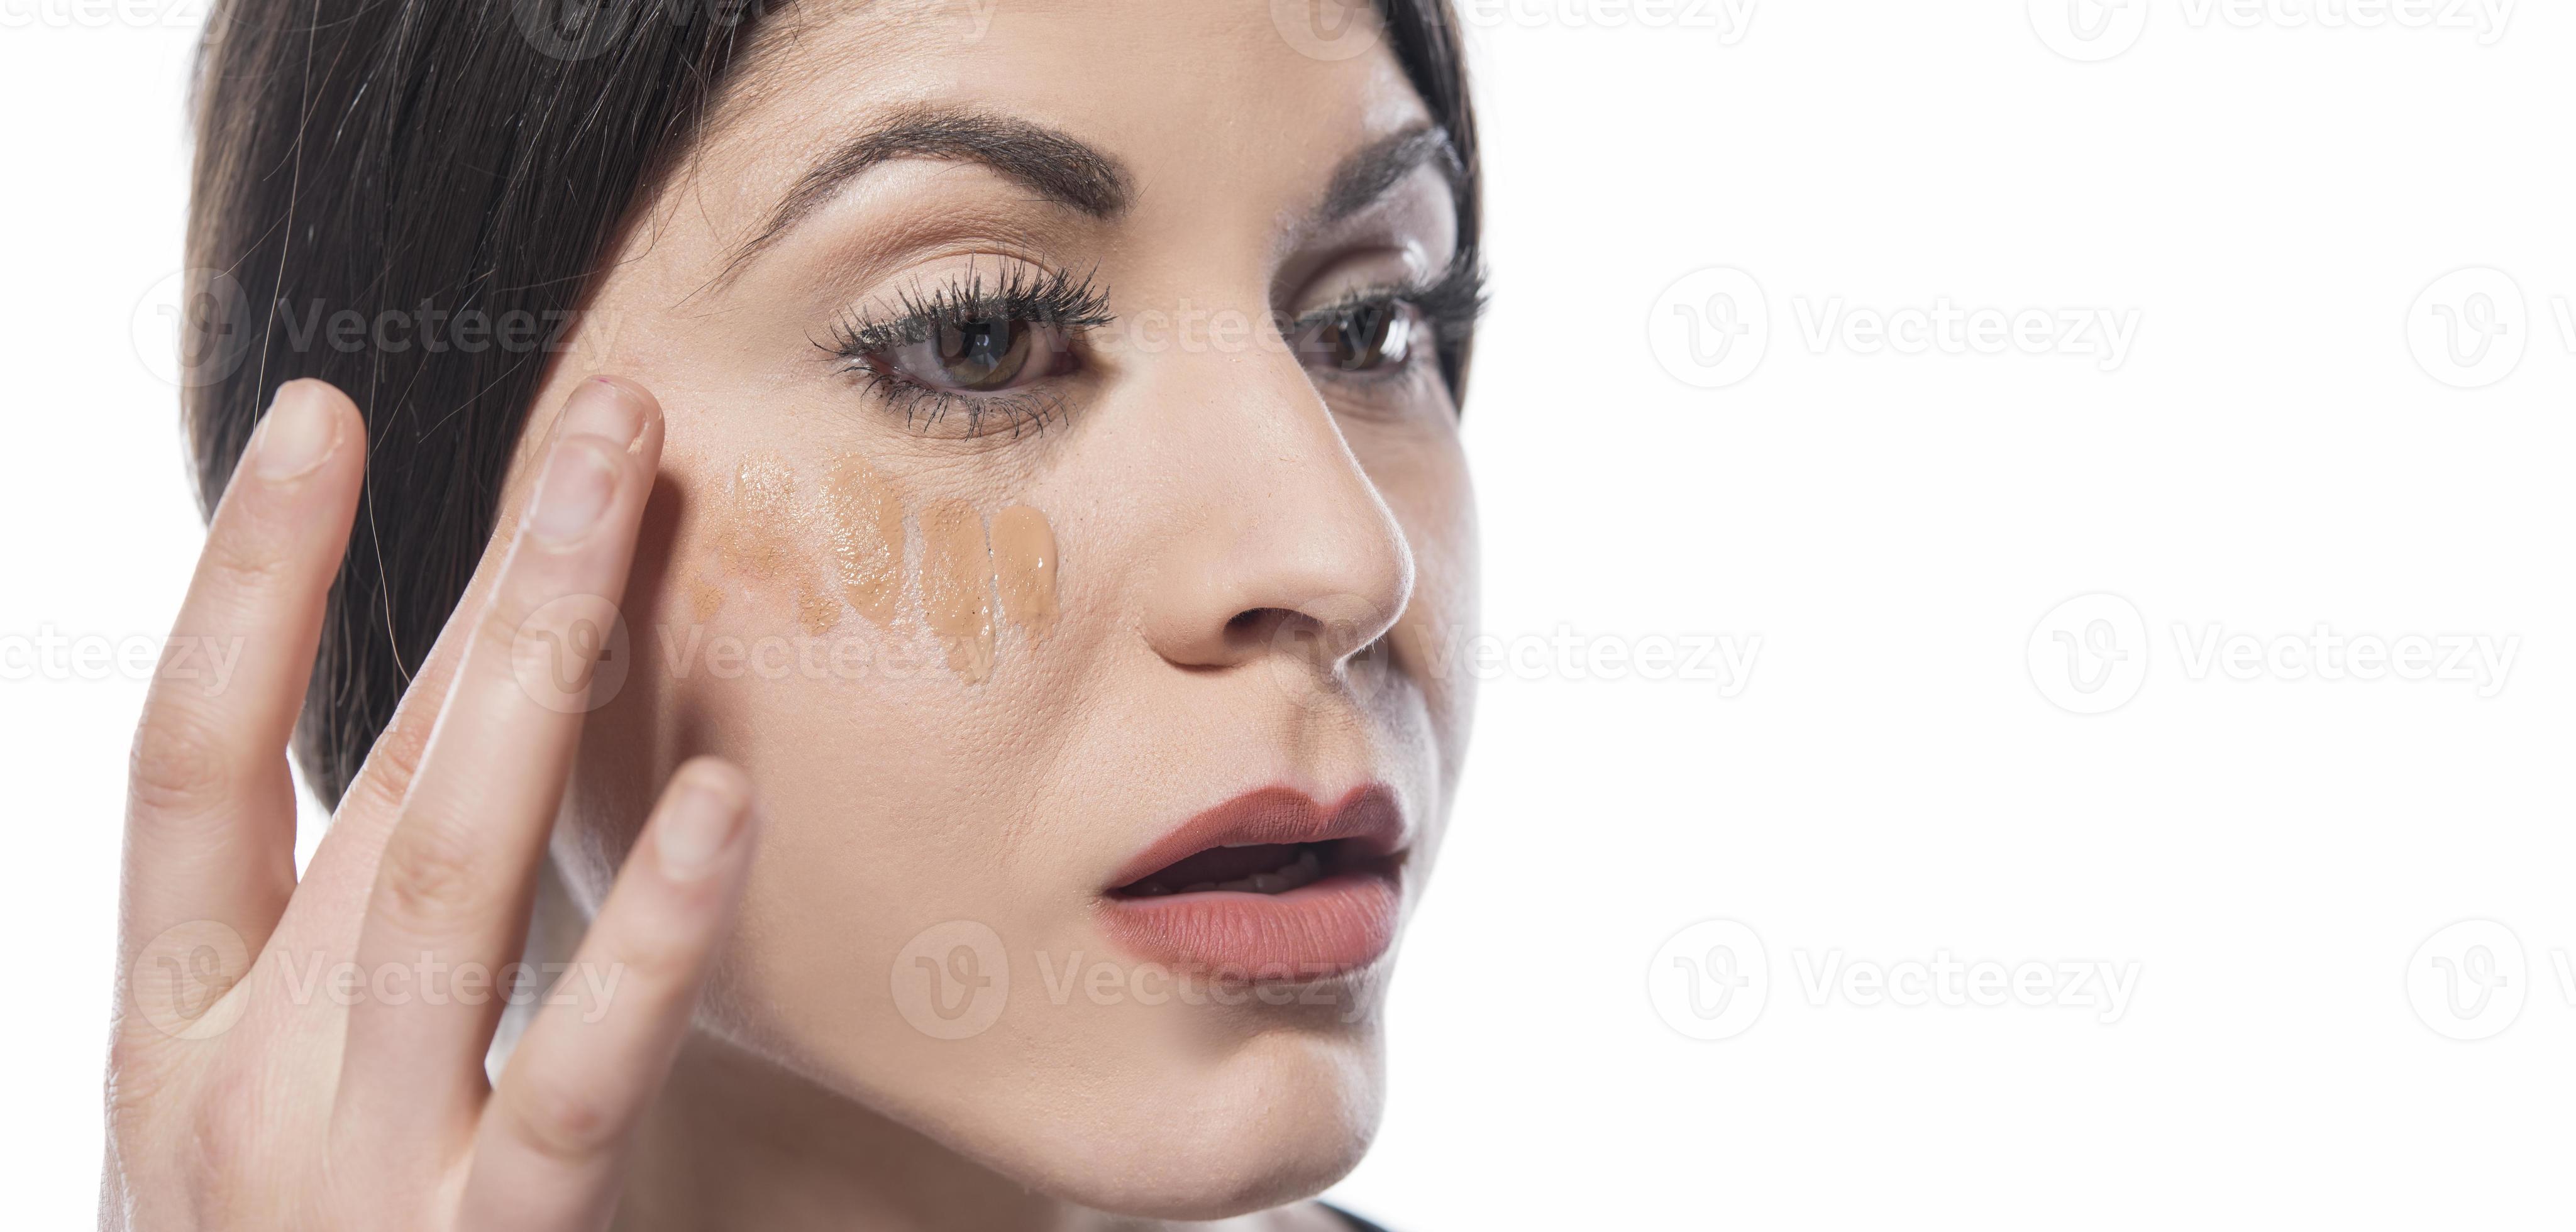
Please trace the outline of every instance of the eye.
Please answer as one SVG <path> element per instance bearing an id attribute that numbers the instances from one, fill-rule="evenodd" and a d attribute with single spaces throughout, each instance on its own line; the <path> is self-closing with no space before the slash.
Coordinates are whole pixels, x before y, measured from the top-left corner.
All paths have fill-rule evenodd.
<path id="1" fill-rule="evenodd" d="M 922 339 L 864 353 L 859 358 L 869 370 L 932 390 L 977 393 L 1008 389 L 1055 374 L 1064 364 L 1068 348 L 1065 332 L 1048 324 L 996 317 L 936 323 Z"/>
<path id="2" fill-rule="evenodd" d="M 1298 350 L 1308 366 L 1350 373 L 1378 372 L 1402 367 L 1410 357 L 1416 322 L 1414 310 L 1404 301 L 1377 299 L 1330 309 L 1309 318 L 1301 334 Z"/>

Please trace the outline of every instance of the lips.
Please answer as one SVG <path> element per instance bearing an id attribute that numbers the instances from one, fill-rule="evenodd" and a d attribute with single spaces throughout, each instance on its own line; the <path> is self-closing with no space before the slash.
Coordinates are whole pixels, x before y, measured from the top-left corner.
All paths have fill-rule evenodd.
<path id="1" fill-rule="evenodd" d="M 1247 793 L 1198 815 L 1138 854 L 1118 872 L 1102 900 L 1102 922 L 1114 940 L 1137 954 L 1221 982 L 1306 982 L 1340 977 L 1374 962 L 1391 948 L 1400 914 L 1403 816 L 1392 791 L 1372 783 L 1355 789 L 1330 809 L 1291 787 L 1271 787 Z"/>

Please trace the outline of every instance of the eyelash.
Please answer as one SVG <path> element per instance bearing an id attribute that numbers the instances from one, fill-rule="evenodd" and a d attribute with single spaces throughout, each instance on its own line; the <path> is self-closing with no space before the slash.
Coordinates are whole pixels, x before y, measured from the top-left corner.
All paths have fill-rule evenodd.
<path id="1" fill-rule="evenodd" d="M 965 436 L 973 438 L 1002 432 L 985 421 L 996 418 L 1006 421 L 1010 438 L 1041 430 L 1064 411 L 1062 396 L 1038 388 L 979 395 L 931 388 L 870 364 L 870 358 L 931 338 L 939 329 L 981 322 L 1007 321 L 1063 331 L 1066 347 L 1084 331 L 1114 323 L 1105 292 L 1091 276 L 1008 265 L 989 286 L 982 270 L 969 269 L 961 280 L 930 290 L 899 293 L 894 315 L 873 321 L 853 309 L 818 346 L 891 410 L 900 410 L 907 427 L 927 432 L 955 414 L 965 417 Z M 1379 372 L 1321 371 L 1321 379 L 1375 386 L 1402 379 L 1416 373 L 1425 356 L 1444 356 L 1449 340 L 1465 338 L 1487 303 L 1484 273 L 1466 253 L 1437 274 L 1407 283 L 1355 292 L 1284 322 L 1290 343 L 1350 315 L 1411 309 L 1429 336 L 1400 364 Z"/>
<path id="2" fill-rule="evenodd" d="M 834 327 L 831 338 L 815 343 L 871 393 L 902 414 L 907 427 L 928 431 L 955 413 L 966 418 L 966 436 L 977 437 L 1002 431 L 985 423 L 989 417 L 1007 420 L 1011 437 L 1040 430 L 1062 411 L 1062 398 L 1037 389 L 978 394 L 934 389 L 872 366 L 869 358 L 927 340 L 941 329 L 999 320 L 1063 331 L 1067 339 L 1115 320 L 1107 309 L 1107 293 L 1092 277 L 1059 270 L 1041 273 L 1021 265 L 1006 265 L 989 285 L 984 271 L 970 268 L 961 279 L 930 290 L 915 289 L 899 293 L 893 315 L 873 321 L 854 310 Z"/>
<path id="3" fill-rule="evenodd" d="M 1467 337 L 1488 303 L 1484 271 L 1465 253 L 1439 273 L 1404 284 L 1350 293 L 1336 302 L 1298 316 L 1290 325 L 1287 336 L 1296 340 L 1346 314 L 1390 312 L 1409 305 L 1428 332 L 1427 345 L 1415 345 L 1403 366 L 1379 373 L 1328 372 L 1330 379 L 1363 382 L 1385 382 L 1410 375 L 1424 356 L 1444 356 L 1450 343 Z"/>

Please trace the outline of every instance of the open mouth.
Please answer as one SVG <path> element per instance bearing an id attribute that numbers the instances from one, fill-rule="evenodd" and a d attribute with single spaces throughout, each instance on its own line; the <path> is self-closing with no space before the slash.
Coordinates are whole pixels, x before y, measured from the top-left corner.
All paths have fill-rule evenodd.
<path id="1" fill-rule="evenodd" d="M 1112 897 L 1139 898 L 1207 892 L 1230 892 L 1275 895 L 1312 884 L 1338 872 L 1375 862 L 1355 850 L 1353 840 L 1337 840 L 1297 843 L 1259 843 L 1217 847 L 1203 850 L 1111 891 Z"/>
<path id="2" fill-rule="evenodd" d="M 1247 793 L 1196 816 L 1133 858 L 1101 895 L 1102 923 L 1122 946 L 1141 956 L 1228 979 L 1289 982 L 1336 978 L 1371 964 L 1391 949 L 1401 916 L 1406 837 L 1402 807 L 1390 788 L 1368 783 L 1329 807 L 1296 790 L 1276 787 Z"/>

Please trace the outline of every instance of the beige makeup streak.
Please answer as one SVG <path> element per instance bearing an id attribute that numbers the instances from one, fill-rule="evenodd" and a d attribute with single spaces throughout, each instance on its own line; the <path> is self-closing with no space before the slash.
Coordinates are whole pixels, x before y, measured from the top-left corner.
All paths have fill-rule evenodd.
<path id="1" fill-rule="evenodd" d="M 810 634 L 819 635 L 840 622 L 840 599 L 820 585 L 793 536 L 802 522 L 796 516 L 795 473 L 779 455 L 767 451 L 747 455 L 738 467 L 733 495 L 734 521 L 724 554 L 728 567 L 760 579 L 774 579 L 793 596 L 800 624 Z"/>
<path id="2" fill-rule="evenodd" d="M 824 481 L 821 533 L 831 548 L 843 597 L 863 617 L 883 627 L 891 623 L 903 587 L 904 521 L 902 503 L 893 488 L 862 456 L 847 453 L 835 461 Z"/>
<path id="3" fill-rule="evenodd" d="M 920 574 L 922 600 L 929 629 L 947 646 L 949 665 L 971 683 L 980 683 L 991 676 L 996 640 L 993 607 L 992 561 L 982 516 L 963 500 L 947 499 L 932 504 L 921 517 L 925 545 Z"/>
<path id="4" fill-rule="evenodd" d="M 1025 505 L 1014 505 L 1002 511 L 992 521 L 991 540 L 1002 611 L 1007 620 L 1027 630 L 1033 638 L 1044 637 L 1058 617 L 1057 589 L 1058 552 L 1051 526 L 1043 512 Z"/>

